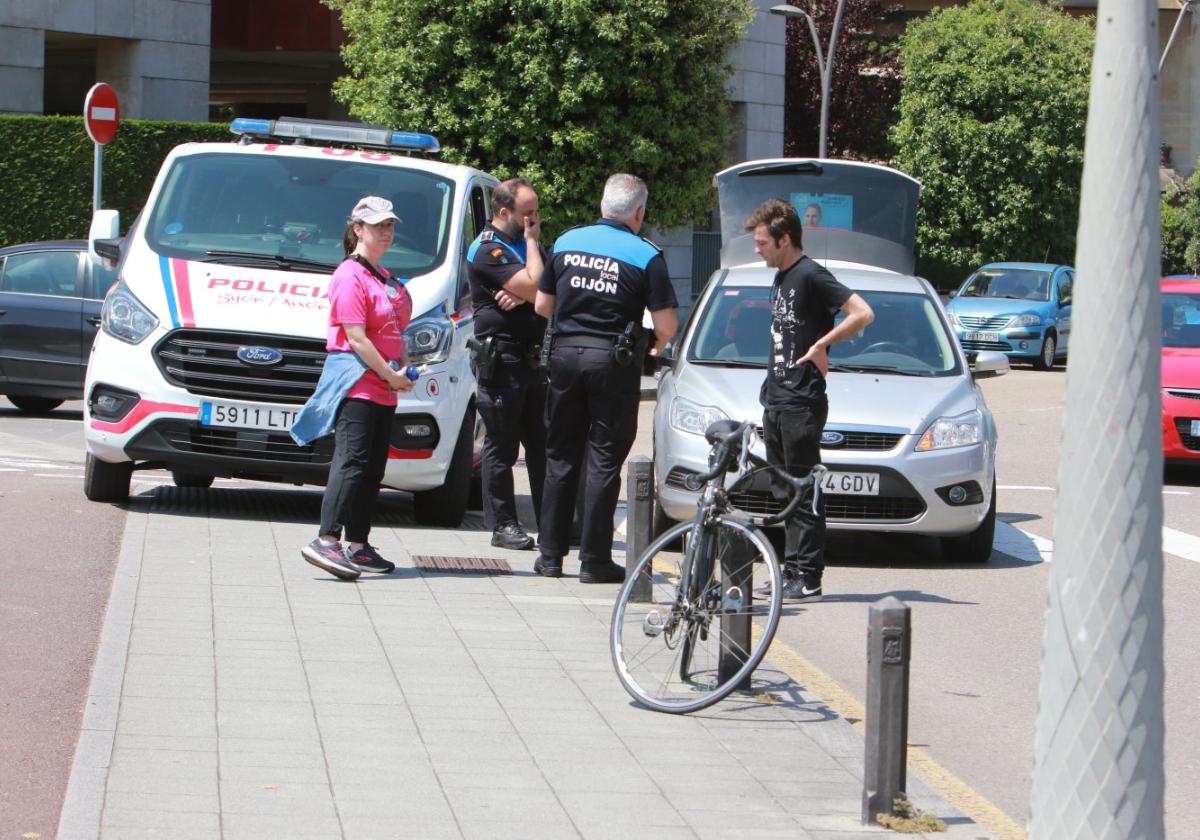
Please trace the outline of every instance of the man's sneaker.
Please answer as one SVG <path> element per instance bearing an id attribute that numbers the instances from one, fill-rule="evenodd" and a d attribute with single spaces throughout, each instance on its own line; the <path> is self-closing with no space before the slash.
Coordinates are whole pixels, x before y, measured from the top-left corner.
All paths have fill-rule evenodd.
<path id="1" fill-rule="evenodd" d="M 781 571 L 781 575 L 784 593 L 786 592 L 788 585 L 794 581 L 803 581 L 800 573 L 785 565 Z M 767 599 L 771 595 L 772 587 L 770 580 L 768 580 L 752 590 L 754 598 L 761 600 Z"/>
<path id="2" fill-rule="evenodd" d="M 557 578 L 561 577 L 563 572 L 562 559 L 556 560 L 540 554 L 533 567 L 536 573 L 544 577 Z"/>
<path id="3" fill-rule="evenodd" d="M 370 544 L 365 544 L 354 552 L 347 551 L 347 555 L 352 565 L 356 566 L 364 571 L 382 574 L 389 574 L 395 570 L 395 565 L 381 556 Z"/>
<path id="4" fill-rule="evenodd" d="M 328 544 L 324 543 L 318 538 L 302 549 L 301 554 L 307 562 L 322 569 L 343 580 L 355 581 L 361 574 L 360 568 L 348 559 L 340 542 L 336 542 Z"/>
<path id="5" fill-rule="evenodd" d="M 625 568 L 614 562 L 610 561 L 606 563 L 582 563 L 579 578 L 581 583 L 589 584 L 620 583 L 625 580 Z"/>
<path id="6" fill-rule="evenodd" d="M 800 577 L 796 577 L 785 582 L 782 591 L 783 601 L 790 603 L 813 602 L 822 601 L 822 588 L 820 579 L 816 579 Z"/>
<path id="7" fill-rule="evenodd" d="M 535 540 L 525 532 L 519 524 L 510 524 L 495 530 L 491 540 L 491 546 L 515 550 L 526 550 L 532 548 Z"/>

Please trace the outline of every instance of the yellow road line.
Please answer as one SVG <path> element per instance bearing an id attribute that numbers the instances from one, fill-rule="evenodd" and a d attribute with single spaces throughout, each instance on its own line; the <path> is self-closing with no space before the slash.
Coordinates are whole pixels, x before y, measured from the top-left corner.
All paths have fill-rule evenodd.
<path id="1" fill-rule="evenodd" d="M 1027 834 L 1023 828 L 983 796 L 942 766 L 925 749 L 909 746 L 907 752 L 909 769 L 918 774 L 922 780 L 963 813 L 999 840 L 1026 840 Z M 828 675 L 785 643 L 776 638 L 771 645 L 768 658 L 794 681 L 808 689 L 842 718 L 855 721 L 852 725 L 861 730 L 865 728 L 865 708 L 862 703 Z"/>

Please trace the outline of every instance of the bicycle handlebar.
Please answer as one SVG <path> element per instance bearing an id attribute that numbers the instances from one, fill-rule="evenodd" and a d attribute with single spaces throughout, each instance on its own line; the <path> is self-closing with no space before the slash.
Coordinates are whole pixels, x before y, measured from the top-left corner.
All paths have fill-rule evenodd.
<path id="1" fill-rule="evenodd" d="M 754 424 L 746 420 L 725 434 L 716 433 L 710 459 L 714 465 L 705 473 L 688 476 L 683 482 L 689 490 L 698 490 L 706 483 L 728 472 L 734 457 L 744 455 L 744 460 L 754 457 L 755 462 L 761 459 L 750 455 L 748 431 L 754 429 Z M 762 461 L 763 466 L 775 476 L 793 486 L 790 502 L 778 513 L 761 519 L 764 526 L 776 524 L 788 518 L 799 504 L 805 488 L 811 484 L 814 488 L 812 509 L 814 515 L 818 515 L 817 506 L 820 494 L 820 481 L 829 470 L 822 464 L 816 464 L 804 478 L 797 478 L 775 465 Z M 740 441 L 740 453 L 731 446 L 734 441 Z"/>

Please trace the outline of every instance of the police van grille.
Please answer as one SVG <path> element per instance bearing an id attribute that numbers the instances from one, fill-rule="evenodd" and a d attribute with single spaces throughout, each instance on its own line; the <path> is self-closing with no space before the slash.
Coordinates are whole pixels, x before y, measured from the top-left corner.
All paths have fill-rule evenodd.
<path id="1" fill-rule="evenodd" d="M 181 328 L 170 333 L 155 347 L 154 355 L 160 371 L 168 381 L 184 388 L 192 394 L 229 399 L 272 403 L 303 404 L 314 391 L 326 356 L 324 340 L 263 334 Z M 244 346 L 262 346 L 276 349 L 283 354 L 282 361 L 273 365 L 253 365 L 242 362 L 237 356 L 238 349 Z"/>
<path id="2" fill-rule="evenodd" d="M 219 456 L 250 462 L 270 463 L 329 464 L 332 459 L 333 438 L 326 436 L 304 447 L 296 444 L 287 432 L 271 432 L 256 430 L 202 426 L 189 421 L 165 420 L 155 425 L 154 429 L 171 448 L 179 452 Z"/>

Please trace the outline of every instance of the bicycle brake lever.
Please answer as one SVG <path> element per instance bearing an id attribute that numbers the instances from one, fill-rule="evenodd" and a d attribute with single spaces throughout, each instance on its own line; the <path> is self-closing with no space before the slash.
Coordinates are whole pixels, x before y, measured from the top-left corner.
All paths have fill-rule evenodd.
<path id="1" fill-rule="evenodd" d="M 828 468 L 822 464 L 816 464 L 810 471 L 810 476 L 813 482 L 813 496 L 812 511 L 814 516 L 819 516 L 818 509 L 818 504 L 821 493 L 821 487 L 824 476 L 829 472 Z"/>

